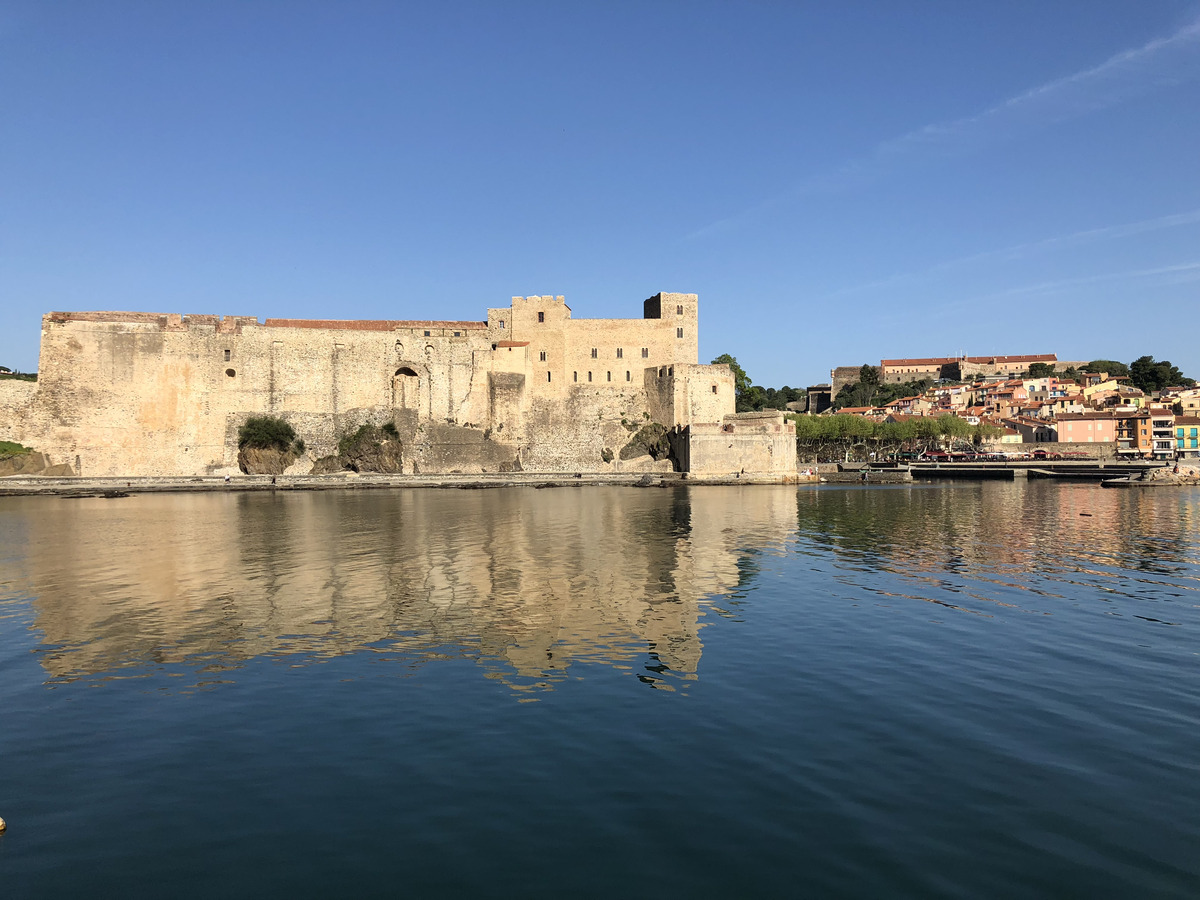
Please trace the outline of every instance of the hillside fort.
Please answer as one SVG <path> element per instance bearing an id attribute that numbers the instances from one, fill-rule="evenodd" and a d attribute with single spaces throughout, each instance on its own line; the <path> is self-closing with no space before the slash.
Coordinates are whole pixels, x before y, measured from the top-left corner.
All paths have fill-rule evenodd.
<path id="1" fill-rule="evenodd" d="M 251 416 L 272 416 L 287 420 L 306 445 L 294 471 L 309 472 L 316 460 L 338 454 L 339 441 L 363 425 L 386 426 L 398 445 L 396 470 L 405 473 L 685 471 L 709 475 L 743 473 L 786 477 L 795 473 L 794 427 L 775 412 L 734 415 L 734 379 L 727 366 L 698 363 L 698 299 L 696 294 L 659 293 L 644 301 L 642 319 L 574 319 L 562 296 L 513 297 L 510 306 L 488 309 L 486 321 L 342 321 L 116 312 L 51 312 L 43 317 L 37 382 L 0 381 L 0 437 L 33 446 L 78 475 L 206 475 L 238 472 L 238 429 Z"/>

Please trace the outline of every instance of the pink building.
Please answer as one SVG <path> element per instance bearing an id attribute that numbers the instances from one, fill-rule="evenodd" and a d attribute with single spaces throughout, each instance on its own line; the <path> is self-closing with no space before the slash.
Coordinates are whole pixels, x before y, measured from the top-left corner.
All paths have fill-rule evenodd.
<path id="1" fill-rule="evenodd" d="M 1089 413 L 1064 413 L 1057 416 L 1057 423 L 1058 442 L 1063 443 L 1092 443 L 1116 441 L 1116 417 L 1110 413 L 1102 412 L 1091 412 Z"/>

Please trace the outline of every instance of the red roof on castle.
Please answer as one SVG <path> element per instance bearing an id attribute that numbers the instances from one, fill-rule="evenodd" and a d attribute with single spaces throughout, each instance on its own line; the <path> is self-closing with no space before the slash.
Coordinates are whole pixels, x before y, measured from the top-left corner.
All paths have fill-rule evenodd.
<path id="1" fill-rule="evenodd" d="M 80 322 L 146 324 L 169 328 L 180 328 L 190 325 L 211 325 L 228 330 L 242 326 L 259 326 L 258 318 L 251 316 L 222 316 L 206 314 L 173 314 L 115 311 L 77 311 L 73 312 L 52 312 L 45 315 L 53 323 Z M 448 329 L 462 331 L 487 329 L 487 323 L 479 321 L 336 320 L 320 320 L 267 318 L 262 327 L 277 327 L 369 331 L 391 331 L 403 329 Z"/>
<path id="2" fill-rule="evenodd" d="M 373 331 L 392 331 L 400 329 L 427 329 L 432 328 L 462 330 L 483 330 L 487 328 L 487 322 L 471 321 L 415 321 L 393 320 L 320 320 L 267 318 L 264 323 L 264 327 L 310 328 L 315 329 Z"/>

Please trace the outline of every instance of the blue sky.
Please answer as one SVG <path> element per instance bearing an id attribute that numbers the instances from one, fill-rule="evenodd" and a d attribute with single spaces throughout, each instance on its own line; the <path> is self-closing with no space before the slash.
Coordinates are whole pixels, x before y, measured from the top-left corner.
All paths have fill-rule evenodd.
<path id="1" fill-rule="evenodd" d="M 0 6 L 0 365 L 35 369 L 41 314 L 53 310 L 101 309 L 291 317 L 477 319 L 515 294 L 564 294 L 576 317 L 639 317 L 643 298 L 662 290 L 700 294 L 702 362 L 729 351 L 759 384 L 801 386 L 827 379 L 829 367 L 897 356 L 1053 352 L 1065 359 L 1164 357 L 1200 379 L 1200 3 L 1177 0 L 970 3 L 638 2 L 91 2 L 3 0 Z"/>

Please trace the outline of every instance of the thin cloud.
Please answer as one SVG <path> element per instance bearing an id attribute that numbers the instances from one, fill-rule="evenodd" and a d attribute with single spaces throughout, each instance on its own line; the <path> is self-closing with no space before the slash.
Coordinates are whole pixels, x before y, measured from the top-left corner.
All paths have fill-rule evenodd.
<path id="1" fill-rule="evenodd" d="M 1083 230 L 978 253 L 941 262 L 918 271 L 898 274 L 882 279 L 840 289 L 822 297 L 818 303 L 845 296 L 883 288 L 890 288 L 920 280 L 974 264 L 995 261 L 1016 261 L 1047 252 L 1085 245 L 1100 241 L 1118 239 L 1158 230 L 1200 223 L 1200 209 L 1158 217 L 1153 219 Z"/>
<path id="2" fill-rule="evenodd" d="M 952 155 L 1038 127 L 1101 110 L 1158 87 L 1181 83 L 1200 76 L 1200 19 L 1196 19 L 1165 38 L 1156 38 L 1141 46 L 1121 52 L 1098 65 L 1046 83 L 1009 98 L 977 114 L 946 122 L 930 124 L 879 144 L 866 156 L 850 161 L 837 169 L 808 179 L 737 214 L 716 221 L 684 236 L 685 241 L 729 230 L 773 206 L 810 194 L 843 190 L 876 180 L 905 159 L 933 154 Z"/>
<path id="3" fill-rule="evenodd" d="M 1181 284 L 1200 280 L 1200 261 L 1152 268 L 1121 271 L 1072 278 L 1051 280 L 1015 287 L 938 306 L 939 311 L 961 309 L 1020 296 L 1055 294 L 1068 289 L 1085 286 L 1092 286 L 1111 282 L 1148 279 L 1166 280 L 1170 283 Z"/>

